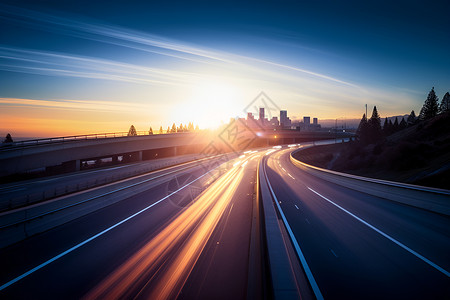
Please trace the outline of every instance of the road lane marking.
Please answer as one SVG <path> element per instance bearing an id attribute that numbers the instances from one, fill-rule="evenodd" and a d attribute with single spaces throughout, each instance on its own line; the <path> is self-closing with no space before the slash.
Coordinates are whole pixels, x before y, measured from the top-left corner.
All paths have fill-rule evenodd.
<path id="1" fill-rule="evenodd" d="M 298 209 L 300 208 L 296 205 L 294 206 Z"/>
<path id="2" fill-rule="evenodd" d="M 215 167 L 215 168 L 209 171 L 185 185 L 168 195 L 164 197 L 152 204 L 144 208 L 130 216 L 102 231 L 91 237 L 76 245 L 54 257 L 26 272 L 19 276 L 0 286 L 0 291 L 17 282 L 31 274 L 46 266 L 64 256 L 70 253 L 84 245 L 99 237 L 122 224 L 142 213 L 159 203 L 165 200 L 174 194 L 180 191 L 191 184 L 213 171 L 219 167 Z"/>
<path id="3" fill-rule="evenodd" d="M 309 187 L 307 188 L 314 193 L 335 206 L 348 214 L 354 218 L 375 231 L 386 238 L 393 242 L 399 246 L 417 257 L 442 273 L 448 277 L 450 277 L 450 272 L 449 272 L 444 269 L 423 256 L 405 245 L 390 236 L 357 216 L 327 198 Z"/>
<path id="4" fill-rule="evenodd" d="M 289 177 L 290 176 L 294 181 L 296 179 L 289 173 L 287 173 Z"/>
<path id="5" fill-rule="evenodd" d="M 308 280 L 310 284 L 316 298 L 320 300 L 324 299 L 320 290 L 308 265 L 305 257 L 302 252 L 293 232 L 278 202 L 279 202 L 274 192 L 270 183 L 265 169 L 265 165 L 263 163 L 263 169 L 266 181 L 268 185 L 269 189 L 278 208 L 278 210 L 283 220 L 284 224 L 293 244 L 296 251 L 298 257 L 302 265 Z"/>
<path id="6" fill-rule="evenodd" d="M 330 250 L 335 257 L 338 258 L 337 254 L 330 248 Z"/>
<path id="7" fill-rule="evenodd" d="M 309 220 L 306 218 L 305 221 L 309 224 L 311 224 Z"/>

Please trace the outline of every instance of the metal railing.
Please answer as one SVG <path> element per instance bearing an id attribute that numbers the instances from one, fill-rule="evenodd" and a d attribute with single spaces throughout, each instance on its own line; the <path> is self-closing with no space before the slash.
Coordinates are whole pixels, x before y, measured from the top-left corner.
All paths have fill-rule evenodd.
<path id="1" fill-rule="evenodd" d="M 83 140 L 90 140 L 112 138 L 128 137 L 128 132 L 116 132 L 114 133 L 103 133 L 91 134 L 79 135 L 60 137 L 44 138 L 40 139 L 26 140 L 8 143 L 0 143 L 0 150 L 3 150 L 20 147 L 33 146 L 46 144 L 53 143 L 58 143 L 74 141 Z M 148 131 L 137 131 L 137 136 L 147 136 L 149 135 Z"/>

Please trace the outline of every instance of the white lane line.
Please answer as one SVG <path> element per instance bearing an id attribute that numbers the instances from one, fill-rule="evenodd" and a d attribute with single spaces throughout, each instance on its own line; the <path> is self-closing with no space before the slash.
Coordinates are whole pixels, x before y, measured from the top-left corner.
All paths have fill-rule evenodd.
<path id="1" fill-rule="evenodd" d="M 309 224 L 311 224 L 309 220 L 306 218 L 305 221 Z"/>
<path id="2" fill-rule="evenodd" d="M 52 258 L 32 269 L 19 276 L 0 286 L 0 291 L 15 283 L 33 273 L 53 262 L 86 244 L 95 239 L 133 218 L 154 206 L 165 200 L 171 196 L 203 177 L 217 168 L 216 167 L 185 185 L 168 195 L 128 217 L 104 230 L 89 238 L 67 250 Z"/>
<path id="3" fill-rule="evenodd" d="M 335 257 L 338 258 L 337 254 L 330 248 L 330 250 Z"/>
<path id="4" fill-rule="evenodd" d="M 296 209 L 298 209 L 300 208 L 296 205 L 295 204 Z"/>
<path id="5" fill-rule="evenodd" d="M 315 295 L 316 299 L 322 300 L 324 299 L 319 288 L 309 267 L 297 241 L 293 232 L 278 202 L 279 202 L 274 192 L 270 183 L 265 169 L 265 165 L 263 164 L 265 178 L 274 200 L 278 208 L 278 210 L 282 218 L 286 228 L 299 258 L 312 289 Z"/>
<path id="6" fill-rule="evenodd" d="M 308 187 L 308 189 L 325 200 L 342 210 L 362 223 L 375 231 L 386 238 L 393 242 L 399 246 L 417 257 L 439 271 L 444 274 L 448 277 L 450 277 L 450 272 L 449 272 L 444 269 L 423 256 L 390 236 L 372 225 L 340 206 L 319 193 L 312 189 Z"/>
<path id="7" fill-rule="evenodd" d="M 289 177 L 290 176 L 294 181 L 296 179 L 289 173 L 287 173 Z"/>

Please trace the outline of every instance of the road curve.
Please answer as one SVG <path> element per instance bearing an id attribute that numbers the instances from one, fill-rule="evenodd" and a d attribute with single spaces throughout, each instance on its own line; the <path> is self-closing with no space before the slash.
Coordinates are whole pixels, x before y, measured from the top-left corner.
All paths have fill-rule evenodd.
<path id="1" fill-rule="evenodd" d="M 99 210 L 63 225 L 0 250 L 2 270 L 0 277 L 0 298 L 11 299 L 63 299 L 172 298 L 176 297 L 185 298 L 245 299 L 247 292 L 247 281 L 256 167 L 259 160 L 260 153 L 248 153 L 236 159 L 227 161 L 219 167 L 217 163 L 203 165 L 168 176 L 157 185 L 144 192 Z"/>
<path id="2" fill-rule="evenodd" d="M 450 299 L 450 218 L 446 216 L 390 201 L 346 188 L 309 175 L 289 162 L 292 149 L 285 149 L 272 153 L 265 161 L 265 170 L 274 194 L 300 247 L 320 291 L 325 299 L 390 299 Z"/>

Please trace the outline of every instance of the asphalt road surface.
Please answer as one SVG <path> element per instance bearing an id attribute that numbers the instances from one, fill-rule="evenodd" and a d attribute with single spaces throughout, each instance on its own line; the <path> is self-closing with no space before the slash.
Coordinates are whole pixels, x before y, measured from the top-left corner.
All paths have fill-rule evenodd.
<path id="1" fill-rule="evenodd" d="M 0 299 L 109 299 L 126 298 L 149 299 L 182 297 L 186 299 L 203 298 L 226 299 L 244 299 L 247 294 L 247 283 L 256 169 L 261 153 L 248 153 L 236 159 L 230 160 L 219 166 L 219 161 L 200 164 L 158 179 L 158 184 L 146 191 L 63 225 L 0 250 L 1 269 L 0 278 Z"/>
<path id="2" fill-rule="evenodd" d="M 291 228 L 321 293 L 325 299 L 450 299 L 450 218 L 445 216 L 409 206 L 400 204 L 339 186 L 309 175 L 292 164 L 289 159 L 290 149 L 285 149 L 272 153 L 265 161 L 266 174 L 274 193 Z"/>

